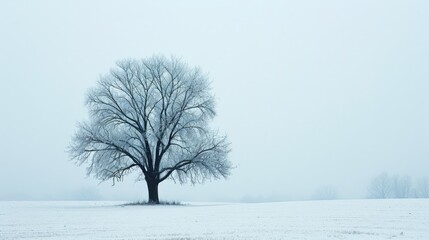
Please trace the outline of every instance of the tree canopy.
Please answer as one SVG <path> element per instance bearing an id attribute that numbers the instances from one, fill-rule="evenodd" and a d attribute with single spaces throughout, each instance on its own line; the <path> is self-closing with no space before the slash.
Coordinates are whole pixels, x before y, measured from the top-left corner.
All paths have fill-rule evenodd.
<path id="1" fill-rule="evenodd" d="M 78 164 L 88 164 L 88 173 L 101 180 L 118 179 L 137 169 L 147 182 L 150 202 L 158 203 L 158 183 L 170 178 L 182 183 L 187 182 L 195 183 L 214 178 L 226 178 L 230 173 L 232 163 L 228 160 L 229 144 L 226 136 L 220 134 L 208 125 L 215 115 L 215 102 L 207 76 L 198 68 L 192 68 L 179 59 L 156 56 L 147 59 L 119 61 L 116 67 L 100 78 L 97 85 L 90 90 L 87 96 L 86 104 L 89 110 L 89 120 L 80 123 L 69 149 L 71 156 Z"/>

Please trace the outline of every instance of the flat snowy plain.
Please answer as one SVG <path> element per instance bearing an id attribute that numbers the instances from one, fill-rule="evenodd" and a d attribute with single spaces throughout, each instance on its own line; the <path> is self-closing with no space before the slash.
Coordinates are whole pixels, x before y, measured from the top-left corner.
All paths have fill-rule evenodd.
<path id="1" fill-rule="evenodd" d="M 237 204 L 203 203 L 192 203 L 182 206 L 121 206 L 119 202 L 0 202 L 0 239 L 142 239 L 422 239 L 429 239 L 429 199 L 405 199 L 403 200 L 353 200 L 315 201 Z"/>

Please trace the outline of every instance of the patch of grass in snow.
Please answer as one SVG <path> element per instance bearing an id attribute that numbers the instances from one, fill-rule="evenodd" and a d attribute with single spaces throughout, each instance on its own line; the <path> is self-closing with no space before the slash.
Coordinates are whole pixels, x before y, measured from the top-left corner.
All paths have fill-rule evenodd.
<path id="1" fill-rule="evenodd" d="M 372 232 L 367 232 L 352 230 L 348 231 L 342 231 L 341 233 L 345 234 L 354 235 L 376 235 L 376 233 Z"/>

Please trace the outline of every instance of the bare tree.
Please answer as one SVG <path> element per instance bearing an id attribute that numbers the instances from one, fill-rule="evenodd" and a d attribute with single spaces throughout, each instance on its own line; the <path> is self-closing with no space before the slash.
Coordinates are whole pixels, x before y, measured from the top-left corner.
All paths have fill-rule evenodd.
<path id="1" fill-rule="evenodd" d="M 404 176 L 394 175 L 391 179 L 392 193 L 392 197 L 395 198 L 407 198 L 411 197 L 411 181 L 409 176 Z"/>
<path id="2" fill-rule="evenodd" d="M 423 198 L 429 198 L 429 179 L 428 177 L 424 177 L 419 180 L 416 187 L 416 197 Z"/>
<path id="3" fill-rule="evenodd" d="M 230 174 L 231 164 L 227 157 L 229 150 L 229 144 L 226 137 L 218 134 L 209 127 L 208 123 L 215 115 L 215 102 L 206 76 L 197 68 L 191 68 L 178 59 L 158 56 L 141 60 L 129 60 L 118 62 L 116 67 L 108 74 L 101 77 L 97 86 L 91 89 L 87 97 L 86 105 L 89 109 L 90 119 L 80 124 L 69 148 L 70 156 L 79 164 L 88 164 L 88 173 L 103 181 L 109 179 L 118 180 L 136 169 L 146 180 L 149 197 L 149 203 L 159 204 L 158 184 L 169 178 L 183 183 L 189 181 L 193 183 L 202 182 L 206 179 L 226 178 Z"/>
<path id="4" fill-rule="evenodd" d="M 382 173 L 373 179 L 370 184 L 368 188 L 368 197 L 371 198 L 390 198 L 392 195 L 392 185 L 390 176 L 386 173 Z"/>

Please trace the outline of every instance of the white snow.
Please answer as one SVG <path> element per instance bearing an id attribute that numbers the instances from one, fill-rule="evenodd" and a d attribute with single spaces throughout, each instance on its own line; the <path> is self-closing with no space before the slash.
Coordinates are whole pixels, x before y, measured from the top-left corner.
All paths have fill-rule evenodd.
<path id="1" fill-rule="evenodd" d="M 350 200 L 287 202 L 271 203 L 233 204 L 191 204 L 184 206 L 120 206 L 121 202 L 0 202 L 0 239 L 156 239 L 429 239 L 429 199 L 405 199 L 401 200 Z"/>

